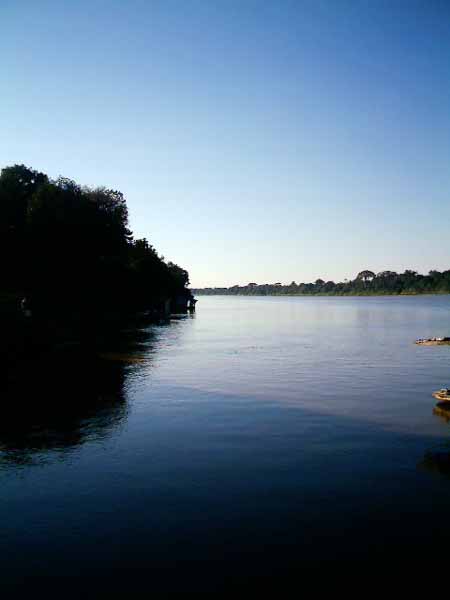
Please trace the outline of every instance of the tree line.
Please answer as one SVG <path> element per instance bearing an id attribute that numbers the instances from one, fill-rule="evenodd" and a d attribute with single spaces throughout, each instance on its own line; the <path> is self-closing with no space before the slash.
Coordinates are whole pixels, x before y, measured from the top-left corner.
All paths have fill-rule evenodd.
<path id="1" fill-rule="evenodd" d="M 2 261 L 0 294 L 22 295 L 33 312 L 52 313 L 88 312 L 99 315 L 108 311 L 130 311 L 159 310 L 168 300 L 173 301 L 181 296 L 190 297 L 188 272 L 174 263 L 166 262 L 146 239 L 135 239 L 128 225 L 128 211 L 125 199 L 121 192 L 104 187 L 90 188 L 63 177 L 53 180 L 43 173 L 18 164 L 2 169 L 0 176 L 0 254 Z"/>
<path id="2" fill-rule="evenodd" d="M 362 271 L 352 280 L 347 280 L 343 282 L 325 281 L 319 278 L 314 283 L 297 283 L 293 281 L 287 285 L 283 285 L 279 282 L 271 284 L 264 284 L 250 283 L 244 286 L 237 285 L 227 288 L 212 288 L 194 289 L 193 293 L 200 295 L 331 295 L 343 296 L 348 295 L 385 295 L 418 294 L 450 293 L 450 270 L 441 271 L 431 270 L 427 275 L 423 275 L 413 270 L 405 270 L 403 274 L 392 271 L 384 271 L 376 273 L 367 269 Z"/>

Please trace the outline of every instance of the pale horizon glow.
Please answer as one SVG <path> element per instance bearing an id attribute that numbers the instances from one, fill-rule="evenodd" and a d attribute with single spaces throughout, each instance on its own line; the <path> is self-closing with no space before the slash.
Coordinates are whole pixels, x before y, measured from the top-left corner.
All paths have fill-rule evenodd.
<path id="1" fill-rule="evenodd" d="M 228 287 L 236 284 L 353 279 L 361 269 L 428 272 L 450 268 L 450 247 L 447 243 L 450 208 L 450 3 L 438 1 L 400 0 L 374 2 L 305 0 L 205 2 L 120 0 L 66 3 L 55 0 L 36 2 L 4 0 L 0 5 L 1 109 L 0 168 L 20 162 L 56 177 L 61 174 L 86 185 L 104 185 L 124 192 L 135 237 L 147 237 L 161 254 L 190 271 L 192 287 Z"/>

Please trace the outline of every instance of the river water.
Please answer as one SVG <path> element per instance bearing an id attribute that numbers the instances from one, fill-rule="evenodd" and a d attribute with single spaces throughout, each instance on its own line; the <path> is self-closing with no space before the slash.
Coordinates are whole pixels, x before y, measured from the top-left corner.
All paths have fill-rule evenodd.
<path id="1" fill-rule="evenodd" d="M 199 297 L 196 315 L 112 336 L 96 355 L 69 348 L 19 366 L 20 377 L 1 394 L 4 412 L 0 428 L 0 514 L 1 586 L 32 593 L 42 584 L 49 595 L 51 588 L 132 593 L 215 592 L 231 587 L 256 591 L 272 584 L 278 586 L 321 573 L 376 568 L 378 574 L 399 570 L 399 563 L 430 572 L 444 562 L 450 524 L 444 519 L 450 503 L 450 422 L 433 412 L 432 391 L 450 384 L 450 347 L 420 347 L 413 344 L 414 338 L 450 334 L 450 296 L 340 298 L 286 297 L 215 297 Z"/>

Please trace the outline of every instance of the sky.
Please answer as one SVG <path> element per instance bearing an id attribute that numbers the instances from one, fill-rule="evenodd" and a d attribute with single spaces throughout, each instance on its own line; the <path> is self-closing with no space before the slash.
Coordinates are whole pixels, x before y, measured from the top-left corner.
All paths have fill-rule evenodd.
<path id="1" fill-rule="evenodd" d="M 192 287 L 229 286 L 237 284 L 352 279 L 361 269 L 404 271 L 407 267 L 422 272 L 450 269 L 450 0 L 154 0 L 0 0 L 0 168 L 20 162 L 55 177 L 65 175 L 82 184 L 118 189 L 125 194 L 130 214 L 130 225 L 136 237 L 146 237 L 161 254 L 189 270 Z"/>

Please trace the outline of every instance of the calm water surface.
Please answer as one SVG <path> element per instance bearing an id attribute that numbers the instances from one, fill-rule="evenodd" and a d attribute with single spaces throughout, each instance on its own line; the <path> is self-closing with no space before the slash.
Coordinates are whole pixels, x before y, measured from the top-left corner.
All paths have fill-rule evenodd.
<path id="1" fill-rule="evenodd" d="M 450 347 L 418 347 L 412 343 L 418 337 L 450 334 L 450 296 L 427 297 L 357 298 L 286 298 L 200 297 L 197 315 L 111 338 L 100 357 L 65 351 L 20 366 L 21 377 L 2 394 L 4 412 L 0 430 L 0 500 L 2 575 L 1 584 L 28 592 L 43 584 L 47 592 L 61 580 L 73 590 L 145 592 L 216 591 L 229 585 L 250 587 L 286 584 L 321 571 L 375 568 L 379 574 L 399 569 L 399 559 L 426 572 L 444 560 L 450 525 L 444 518 L 450 504 L 450 423 L 434 412 L 431 391 L 450 384 Z"/>

